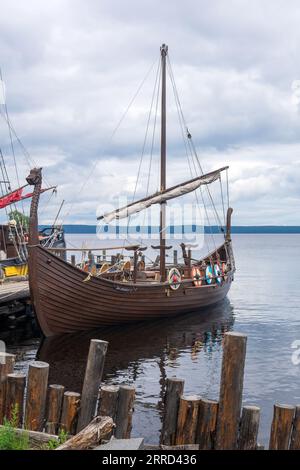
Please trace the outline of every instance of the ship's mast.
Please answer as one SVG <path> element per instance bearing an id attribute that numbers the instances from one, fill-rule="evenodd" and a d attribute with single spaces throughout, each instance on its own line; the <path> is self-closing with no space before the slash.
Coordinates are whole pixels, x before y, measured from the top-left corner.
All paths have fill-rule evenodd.
<path id="1" fill-rule="evenodd" d="M 160 188 L 163 192 L 166 188 L 166 58 L 168 50 L 168 46 L 164 44 L 160 47 L 161 55 L 162 90 L 161 97 L 161 169 Z M 162 202 L 160 206 L 160 272 L 161 280 L 163 283 L 166 279 L 165 258 L 165 248 L 166 240 L 165 242 L 166 208 L 166 202 Z"/>

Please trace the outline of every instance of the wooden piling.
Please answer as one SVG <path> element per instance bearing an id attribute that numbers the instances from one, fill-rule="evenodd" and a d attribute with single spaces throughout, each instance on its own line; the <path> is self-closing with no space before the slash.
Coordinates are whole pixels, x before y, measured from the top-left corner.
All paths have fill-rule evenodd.
<path id="1" fill-rule="evenodd" d="M 295 410 L 295 414 L 293 424 L 292 433 L 291 437 L 290 450 L 300 450 L 300 405 L 298 405 Z"/>
<path id="2" fill-rule="evenodd" d="M 5 411 L 6 384 L 7 380 L 7 375 L 14 372 L 13 371 L 15 362 L 15 355 L 3 352 L 1 352 L 0 355 L 0 425 L 1 423 L 2 425 Z"/>
<path id="3" fill-rule="evenodd" d="M 185 396 L 183 395 L 180 399 L 178 414 L 177 424 L 176 439 L 176 445 L 190 444 L 194 444 L 196 440 L 197 425 L 199 405 L 200 401 L 200 397 L 196 395 Z"/>
<path id="4" fill-rule="evenodd" d="M 199 444 L 199 450 L 210 450 L 214 448 L 214 445 L 216 429 L 218 412 L 218 402 L 213 400 L 205 399 L 201 399 L 199 404 L 198 419 L 196 437 L 196 443 Z"/>
<path id="5" fill-rule="evenodd" d="M 46 405 L 47 388 L 49 369 L 49 364 L 40 361 L 36 361 L 29 364 L 27 391 L 25 417 L 25 428 L 34 431 L 42 431 L 44 426 L 45 407 Z"/>
<path id="6" fill-rule="evenodd" d="M 269 448 L 271 450 L 287 450 L 289 447 L 295 411 L 295 406 L 275 404 L 274 407 L 273 419 L 271 429 Z"/>
<path id="7" fill-rule="evenodd" d="M 46 421 L 46 432 L 50 434 L 56 434 L 58 431 L 58 426 L 60 421 L 64 391 L 65 390 L 64 386 L 55 384 L 51 384 L 48 388 L 47 418 Z"/>
<path id="8" fill-rule="evenodd" d="M 90 422 L 94 415 L 96 407 L 100 385 L 102 377 L 105 359 L 108 343 L 97 339 L 91 339 L 90 345 L 84 380 L 82 392 L 81 405 L 77 428 L 77 432 L 83 429 Z"/>
<path id="9" fill-rule="evenodd" d="M 244 367 L 245 361 L 247 336 L 236 332 L 227 332 L 224 336 L 224 344 L 221 379 L 219 406 L 216 437 L 216 449 L 221 449 L 225 450 L 232 449 L 236 449 L 237 445 L 238 434 L 242 399 Z"/>
<path id="10" fill-rule="evenodd" d="M 12 373 L 7 375 L 6 389 L 5 408 L 5 417 L 10 420 L 11 420 L 14 411 L 16 412 L 17 420 L 16 427 L 21 427 L 23 422 L 24 396 L 26 381 L 26 375 L 21 373 Z"/>
<path id="11" fill-rule="evenodd" d="M 98 410 L 97 415 L 100 416 L 110 416 L 115 421 L 117 410 L 118 402 L 119 386 L 109 385 L 103 385 L 100 390 L 100 398 L 98 406 Z"/>
<path id="12" fill-rule="evenodd" d="M 116 417 L 115 421 L 116 427 L 114 434 L 116 438 L 121 439 L 126 439 L 130 438 L 132 426 L 132 416 L 134 407 L 135 393 L 135 389 L 133 386 L 121 385 L 119 388 L 118 403 Z"/>
<path id="13" fill-rule="evenodd" d="M 162 445 L 175 445 L 176 437 L 177 420 L 178 414 L 179 405 L 180 397 L 183 393 L 184 387 L 184 380 L 176 378 L 167 378 L 166 383 L 166 392 L 165 394 L 164 405 L 163 424 L 160 441 Z"/>
<path id="14" fill-rule="evenodd" d="M 80 405 L 80 394 L 75 392 L 70 392 L 68 391 L 64 393 L 62 410 L 59 428 L 63 430 L 72 435 L 76 433 L 76 429 L 78 417 L 78 413 Z"/>
<path id="15" fill-rule="evenodd" d="M 242 415 L 240 425 L 239 437 L 238 442 L 238 448 L 241 450 L 257 450 L 257 439 L 259 426 L 260 416 L 260 408 L 256 406 L 244 406 L 242 410 Z"/>
<path id="16" fill-rule="evenodd" d="M 175 250 L 173 252 L 173 263 L 176 267 L 178 263 L 178 252 L 179 251 Z"/>
<path id="17" fill-rule="evenodd" d="M 296 406 L 295 413 L 292 430 L 290 446 L 290 450 L 300 450 L 300 406 Z"/>
<path id="18" fill-rule="evenodd" d="M 76 264 L 76 259 L 75 255 L 71 255 L 71 263 L 74 267 Z"/>

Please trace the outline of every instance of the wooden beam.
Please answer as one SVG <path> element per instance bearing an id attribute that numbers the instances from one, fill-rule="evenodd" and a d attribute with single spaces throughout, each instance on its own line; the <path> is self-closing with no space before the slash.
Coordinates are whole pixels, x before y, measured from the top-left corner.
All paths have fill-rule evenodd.
<path id="1" fill-rule="evenodd" d="M 15 410 L 15 407 L 17 407 L 17 418 L 18 420 L 16 424 L 20 427 L 22 426 L 23 422 L 24 395 L 25 391 L 26 379 L 26 375 L 22 373 L 13 373 L 7 375 L 6 389 L 5 410 L 5 415 L 7 419 L 11 420 L 13 411 Z"/>
<path id="2" fill-rule="evenodd" d="M 114 424 L 112 418 L 108 417 L 101 417 L 97 416 L 88 425 L 77 434 L 58 447 L 56 450 L 80 450 L 89 449 L 94 447 L 100 444 L 101 440 L 110 433 L 113 428 Z"/>
<path id="3" fill-rule="evenodd" d="M 269 449 L 272 450 L 287 450 L 289 447 L 292 428 L 295 411 L 295 407 L 290 405 L 274 404 L 274 410 L 270 436 Z"/>
<path id="4" fill-rule="evenodd" d="M 222 366 L 220 391 L 219 406 L 216 437 L 216 449 L 225 450 L 236 449 L 237 445 L 239 425 L 241 409 L 243 386 L 244 368 L 246 353 L 246 348 L 247 336 L 236 332 L 227 332 L 224 336 L 224 344 Z"/>
<path id="5" fill-rule="evenodd" d="M 26 401 L 25 420 L 25 428 L 34 431 L 43 431 L 46 402 L 49 368 L 49 364 L 39 361 L 34 361 L 29 366 Z"/>
<path id="6" fill-rule="evenodd" d="M 134 405 L 135 395 L 135 388 L 132 386 L 120 385 L 119 389 L 117 410 L 115 424 L 116 422 L 116 428 L 114 434 L 116 438 L 121 439 L 129 439 L 131 435 L 132 423 L 132 417 Z"/>
<path id="7" fill-rule="evenodd" d="M 259 427 L 260 415 L 260 408 L 256 406 L 244 406 L 242 410 L 242 415 L 241 419 L 239 435 L 238 444 L 238 449 L 243 450 L 257 450 L 257 439 Z"/>
<path id="8" fill-rule="evenodd" d="M 177 423 L 176 440 L 176 445 L 194 444 L 196 440 L 196 435 L 198 418 L 198 414 L 200 399 L 200 397 L 196 395 L 185 396 L 183 395 L 180 399 L 178 415 Z"/>
<path id="9" fill-rule="evenodd" d="M 46 428 L 46 432 L 49 432 L 51 434 L 56 434 L 58 431 L 58 426 L 60 421 L 62 406 L 64 390 L 65 390 L 64 386 L 55 384 L 50 384 L 48 390 L 48 398 L 47 411 Z"/>
<path id="10" fill-rule="evenodd" d="M 69 434 L 76 434 L 76 429 L 80 404 L 80 394 L 75 392 L 70 392 L 68 391 L 64 393 L 62 410 L 60 422 L 60 428 L 67 432 Z"/>
<path id="11" fill-rule="evenodd" d="M 291 439 L 290 448 L 292 450 L 300 450 L 300 406 L 296 406 L 295 414 L 293 424 Z"/>
<path id="12" fill-rule="evenodd" d="M 214 443 L 217 423 L 218 409 L 218 402 L 213 400 L 205 399 L 201 399 L 199 404 L 198 421 L 197 425 L 196 442 L 199 446 L 199 450 L 210 450 L 214 448 Z"/>
<path id="13" fill-rule="evenodd" d="M 91 420 L 95 413 L 99 390 L 102 378 L 103 371 L 106 353 L 107 352 L 108 342 L 95 339 L 91 339 L 84 380 L 82 392 L 81 405 L 77 428 L 77 432 L 81 431 Z"/>
<path id="14" fill-rule="evenodd" d="M 3 423 L 3 420 L 5 412 L 5 403 L 6 391 L 7 375 L 11 373 L 13 373 L 15 361 L 15 355 L 3 352 L 1 352 L 0 355 L 0 424 Z"/>

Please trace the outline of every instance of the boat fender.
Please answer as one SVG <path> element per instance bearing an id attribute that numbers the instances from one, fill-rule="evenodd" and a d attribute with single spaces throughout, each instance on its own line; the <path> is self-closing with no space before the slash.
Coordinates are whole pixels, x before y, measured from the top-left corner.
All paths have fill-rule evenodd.
<path id="1" fill-rule="evenodd" d="M 219 264 L 216 263 L 214 266 L 214 273 L 216 277 L 215 279 L 216 279 L 217 284 L 221 284 L 222 280 L 221 274 L 221 270 Z"/>
<path id="2" fill-rule="evenodd" d="M 201 273 L 199 268 L 197 267 L 193 267 L 191 272 L 193 281 L 193 283 L 196 287 L 200 287 L 202 284 Z"/>
<path id="3" fill-rule="evenodd" d="M 208 265 L 206 268 L 205 274 L 206 282 L 208 285 L 212 284 L 213 278 L 213 273 L 211 265 Z"/>
<path id="4" fill-rule="evenodd" d="M 224 261 L 221 265 L 221 273 L 223 276 L 224 281 L 226 281 L 228 276 L 227 277 L 228 267 L 227 265 Z"/>
<path id="5" fill-rule="evenodd" d="M 181 279 L 181 275 L 178 269 L 176 268 L 171 268 L 168 274 L 168 280 L 170 287 L 172 290 L 176 290 L 180 287 Z"/>

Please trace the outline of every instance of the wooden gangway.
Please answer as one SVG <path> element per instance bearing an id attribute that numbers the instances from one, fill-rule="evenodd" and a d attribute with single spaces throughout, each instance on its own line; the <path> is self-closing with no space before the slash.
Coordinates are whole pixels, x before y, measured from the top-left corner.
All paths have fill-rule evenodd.
<path id="1" fill-rule="evenodd" d="M 12 280 L 2 282 L 0 285 L 0 305 L 16 300 L 25 300 L 30 297 L 28 280 L 23 279 L 16 281 L 17 280 L 12 281 Z"/>

